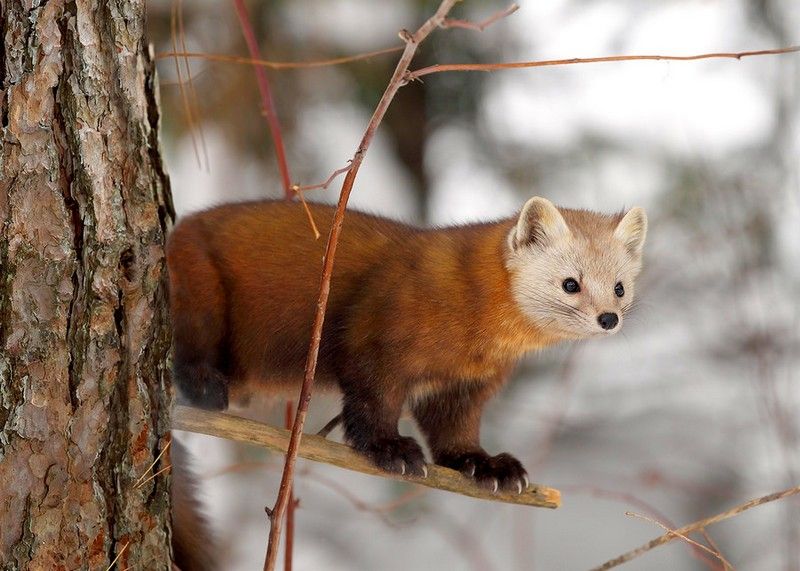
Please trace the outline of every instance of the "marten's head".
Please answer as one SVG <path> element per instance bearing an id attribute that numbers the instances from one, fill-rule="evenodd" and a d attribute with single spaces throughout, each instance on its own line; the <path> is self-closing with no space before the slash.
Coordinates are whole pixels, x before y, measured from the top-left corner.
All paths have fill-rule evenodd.
<path id="1" fill-rule="evenodd" d="M 513 296 L 523 313 L 542 330 L 568 340 L 615 333 L 620 330 L 625 315 L 632 307 L 634 296 L 634 282 L 641 269 L 642 251 L 647 229 L 647 219 L 643 208 L 636 207 L 623 214 L 607 215 L 581 210 L 560 209 L 544 198 L 534 197 L 526 203 L 508 237 L 507 267 L 510 273 Z"/>

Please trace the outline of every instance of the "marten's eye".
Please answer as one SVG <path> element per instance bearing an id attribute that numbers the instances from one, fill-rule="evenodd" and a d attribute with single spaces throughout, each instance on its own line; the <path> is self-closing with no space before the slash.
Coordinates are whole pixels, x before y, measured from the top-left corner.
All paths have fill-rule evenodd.
<path id="1" fill-rule="evenodd" d="M 580 292 L 580 287 L 578 283 L 574 278 L 568 278 L 563 281 L 562 286 L 564 290 L 568 293 L 576 293 Z"/>
<path id="2" fill-rule="evenodd" d="M 618 282 L 615 287 L 614 291 L 617 297 L 621 297 L 620 298 L 624 296 L 625 292 L 624 288 L 621 282 Z"/>

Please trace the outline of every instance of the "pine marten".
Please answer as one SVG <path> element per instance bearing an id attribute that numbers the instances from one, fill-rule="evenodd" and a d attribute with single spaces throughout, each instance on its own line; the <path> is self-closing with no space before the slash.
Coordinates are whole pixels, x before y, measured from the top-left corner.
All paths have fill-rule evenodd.
<path id="1" fill-rule="evenodd" d="M 517 360 L 527 352 L 565 340 L 604 336 L 617 332 L 633 302 L 635 277 L 640 272 L 647 220 L 641 207 L 613 215 L 559 208 L 544 198 L 533 197 L 516 217 L 495 222 L 425 230 L 352 210 L 346 215 L 334 268 L 317 369 L 317 383 L 338 387 L 343 395 L 342 420 L 346 441 L 384 470 L 421 476 L 427 475 L 424 451 L 414 439 L 398 434 L 398 420 L 407 405 L 426 438 L 435 463 L 461 471 L 489 489 L 523 490 L 528 485 L 526 470 L 511 454 L 490 455 L 479 444 L 480 415 L 486 402 L 504 384 Z M 298 386 L 302 378 L 317 300 L 325 241 L 313 239 L 302 204 L 268 200 L 221 206 L 183 218 L 169 238 L 167 254 L 174 339 L 174 379 L 183 399 L 194 406 L 220 410 L 255 386 L 265 390 Z M 334 211 L 329 206 L 309 205 L 323 235 L 328 234 Z"/>

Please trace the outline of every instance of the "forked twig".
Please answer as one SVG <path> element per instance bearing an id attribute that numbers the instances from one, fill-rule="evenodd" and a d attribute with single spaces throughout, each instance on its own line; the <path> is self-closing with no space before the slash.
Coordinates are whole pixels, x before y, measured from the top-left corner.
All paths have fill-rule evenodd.
<path id="1" fill-rule="evenodd" d="M 114 566 L 123 554 L 128 547 L 130 542 L 126 542 L 125 544 L 112 561 L 106 569 L 106 571 L 110 571 Z"/>
<path id="2" fill-rule="evenodd" d="M 141 474 L 134 484 L 134 489 L 139 487 L 142 482 L 164 454 L 169 448 L 171 444 L 172 440 L 170 438 L 165 445 L 153 461 L 148 467 L 143 474 Z"/>
<path id="3" fill-rule="evenodd" d="M 440 27 L 445 28 L 460 28 L 469 29 L 477 31 L 483 31 L 495 22 L 512 14 L 519 9 L 519 5 L 515 3 L 506 8 L 499 11 L 482 21 L 477 23 L 461 19 L 452 19 L 448 18 L 443 21 Z"/>
<path id="4" fill-rule="evenodd" d="M 604 571 L 620 565 L 629 561 L 656 547 L 670 542 L 676 538 L 678 534 L 686 535 L 714 524 L 731 518 L 747 510 L 764 504 L 800 494 L 800 485 L 785 490 L 754 499 L 716 515 L 690 524 L 654 539 L 647 543 L 637 548 L 608 561 L 601 565 L 592 569 L 592 571 Z"/>
<path id="5" fill-rule="evenodd" d="M 721 554 L 718 549 L 712 549 L 703 545 L 698 542 L 650 517 L 633 512 L 625 512 L 625 515 L 632 517 L 639 518 L 652 523 L 662 528 L 669 534 L 674 535 L 692 545 L 712 555 L 722 562 L 726 569 L 734 569 L 732 565 Z"/>

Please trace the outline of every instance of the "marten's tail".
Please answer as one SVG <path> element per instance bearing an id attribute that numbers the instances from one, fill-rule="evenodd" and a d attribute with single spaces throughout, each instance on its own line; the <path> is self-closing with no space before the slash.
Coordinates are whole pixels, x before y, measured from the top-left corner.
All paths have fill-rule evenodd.
<path id="1" fill-rule="evenodd" d="M 172 542 L 175 564 L 180 571 L 215 571 L 218 567 L 216 554 L 218 553 L 207 520 L 201 513 L 201 507 L 197 498 L 198 484 L 190 468 L 190 455 L 187 449 L 173 437 L 170 448 L 170 455 L 172 470 L 171 502 L 172 506 Z"/>

